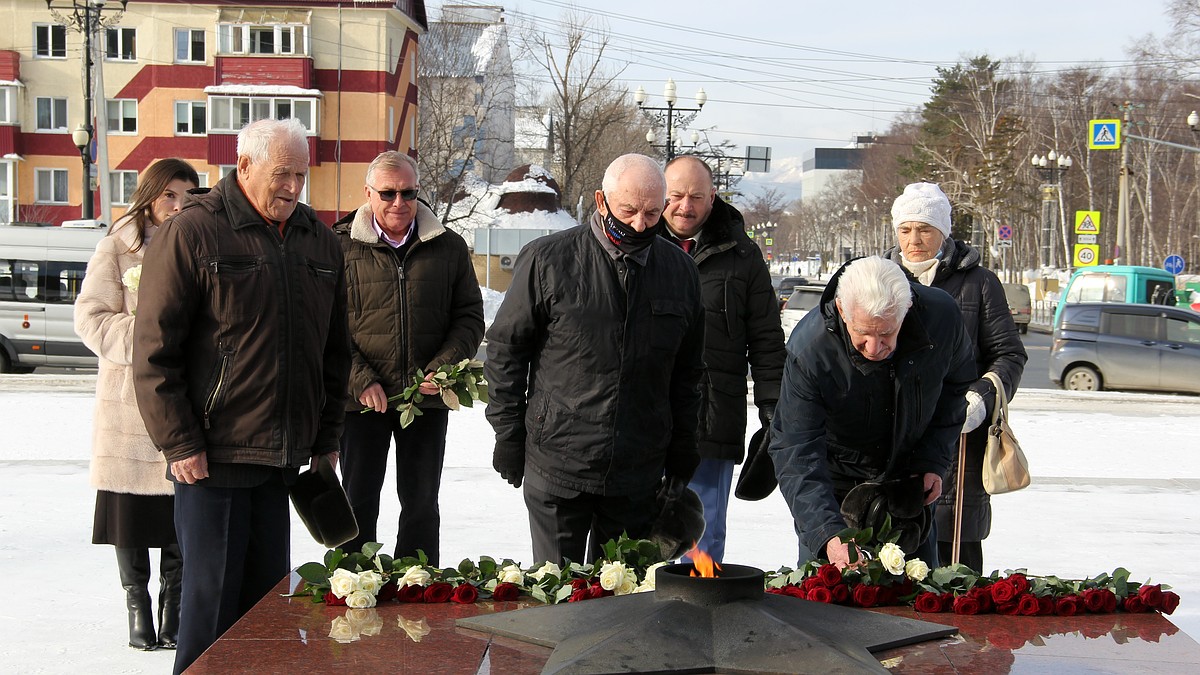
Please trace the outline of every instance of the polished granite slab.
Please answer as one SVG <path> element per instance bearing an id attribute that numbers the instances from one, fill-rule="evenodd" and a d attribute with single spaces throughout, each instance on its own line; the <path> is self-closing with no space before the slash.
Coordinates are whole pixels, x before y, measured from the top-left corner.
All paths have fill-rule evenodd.
<path id="1" fill-rule="evenodd" d="M 301 582 L 295 574 L 285 579 L 203 655 L 188 672 L 197 674 L 333 672 L 442 673 L 539 673 L 552 650 L 455 626 L 456 619 L 536 605 L 531 601 L 461 605 L 452 603 L 431 605 L 388 602 L 367 611 L 315 604 L 308 598 L 280 598 Z M 884 667 L 895 673 L 1184 673 L 1200 673 L 1200 645 L 1160 614 L 1101 614 L 1070 617 L 1032 617 L 988 615 L 918 614 L 902 607 L 871 610 L 959 627 L 959 635 L 877 653 Z"/>

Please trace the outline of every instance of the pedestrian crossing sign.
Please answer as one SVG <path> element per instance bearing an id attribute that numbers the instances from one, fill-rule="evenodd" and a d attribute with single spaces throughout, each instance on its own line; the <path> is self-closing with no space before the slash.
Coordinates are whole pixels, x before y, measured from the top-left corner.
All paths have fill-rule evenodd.
<path id="1" fill-rule="evenodd" d="M 1089 149 L 1119 149 L 1121 140 L 1120 131 L 1121 119 L 1107 119 L 1105 120 L 1089 120 Z"/>
<path id="2" fill-rule="evenodd" d="M 1101 215 L 1099 211 L 1075 211 L 1075 234 L 1098 234 L 1100 230 Z"/>

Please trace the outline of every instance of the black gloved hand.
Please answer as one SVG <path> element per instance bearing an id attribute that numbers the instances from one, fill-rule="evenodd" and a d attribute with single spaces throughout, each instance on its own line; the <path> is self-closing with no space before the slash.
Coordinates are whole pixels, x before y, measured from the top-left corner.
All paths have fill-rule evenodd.
<path id="1" fill-rule="evenodd" d="M 770 426 L 774 415 L 776 405 L 775 401 L 768 404 L 760 405 L 758 409 L 759 413 L 759 417 L 761 424 L 764 428 Z"/>
<path id="2" fill-rule="evenodd" d="M 497 441 L 493 455 L 493 466 L 500 476 L 514 487 L 520 487 L 523 479 L 525 456 L 524 444 L 520 442 L 505 442 Z"/>

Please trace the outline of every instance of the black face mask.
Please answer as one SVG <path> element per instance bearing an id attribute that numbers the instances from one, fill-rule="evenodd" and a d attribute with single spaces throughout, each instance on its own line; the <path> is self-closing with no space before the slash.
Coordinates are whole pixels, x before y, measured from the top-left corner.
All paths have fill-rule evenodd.
<path id="1" fill-rule="evenodd" d="M 634 254 L 649 246 L 657 236 L 657 232 L 659 227 L 658 223 L 640 232 L 621 221 L 617 219 L 608 203 L 605 194 L 604 203 L 607 214 L 602 216 L 604 232 L 609 240 L 624 254 Z"/>

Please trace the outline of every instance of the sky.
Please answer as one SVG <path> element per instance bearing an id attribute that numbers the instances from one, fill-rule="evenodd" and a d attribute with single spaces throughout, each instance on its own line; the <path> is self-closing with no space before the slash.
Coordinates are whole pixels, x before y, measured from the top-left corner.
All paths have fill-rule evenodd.
<path id="1" fill-rule="evenodd" d="M 1171 28 L 1164 13 L 1166 0 L 1131 3 L 1114 0 L 1012 0 L 996 3 L 955 0 L 928 0 L 924 2 L 779 2 L 775 0 L 704 0 L 651 2 L 624 0 L 517 0 L 502 4 L 510 26 L 531 25 L 551 35 L 562 31 L 564 14 L 570 8 L 611 33 L 610 68 L 624 68 L 618 80 L 632 93 L 640 84 L 650 96 L 647 106 L 664 106 L 662 88 L 669 77 L 677 83 L 680 106 L 693 107 L 695 90 L 703 86 L 709 100 L 691 127 L 706 131 L 713 144 L 727 140 L 739 146 L 770 146 L 775 170 L 811 156 L 813 147 L 842 147 L 855 135 L 884 132 L 896 114 L 919 107 L 927 98 L 937 67 L 948 67 L 982 53 L 999 60 L 1035 59 L 1044 73 L 1084 63 L 1099 67 L 1118 67 L 1129 63 L 1128 47 L 1148 34 L 1165 36 Z M 435 20 L 443 3 L 428 2 L 429 17 Z"/>
<path id="2" fill-rule="evenodd" d="M 1027 389 L 1019 391 L 1012 405 L 1011 423 L 1029 459 L 1034 483 L 1025 490 L 993 498 L 994 523 L 984 547 L 988 568 L 1027 568 L 1030 573 L 1082 579 L 1126 567 L 1134 581 L 1170 584 L 1183 600 L 1170 620 L 1195 639 L 1200 633 L 1200 480 L 1200 454 L 1195 451 L 1196 428 L 1200 428 L 1200 398 L 1183 396 Z M 8 581 L 0 614 L 0 659 L 6 673 L 169 673 L 173 651 L 140 652 L 129 648 L 124 604 L 112 547 L 90 544 L 95 492 L 87 483 L 95 376 L 0 376 L 0 577 Z M 492 433 L 480 406 L 451 414 L 441 497 L 443 566 L 484 555 L 531 564 L 528 523 L 522 497 L 491 469 Z M 795 565 L 796 542 L 787 506 L 777 491 L 762 502 L 732 501 L 726 561 L 771 570 Z M 321 559 L 325 549 L 314 542 L 292 514 L 292 566 Z M 399 508 L 389 486 L 382 501 L 380 534 L 391 537 Z M 391 468 L 384 486 L 395 485 Z M 151 566 L 157 579 L 157 553 Z"/>

